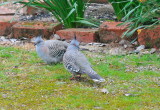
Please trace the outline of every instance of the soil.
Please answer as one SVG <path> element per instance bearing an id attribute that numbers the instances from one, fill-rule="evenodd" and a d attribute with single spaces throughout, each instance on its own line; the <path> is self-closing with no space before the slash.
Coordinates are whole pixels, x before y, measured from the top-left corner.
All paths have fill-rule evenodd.
<path id="1" fill-rule="evenodd" d="M 87 8 L 85 12 L 85 18 L 89 19 L 93 19 L 101 22 L 108 20 L 116 20 L 116 15 L 115 17 L 114 11 L 111 5 L 112 4 L 105 3 L 107 4 L 94 3 L 90 3 Z M 57 21 L 52 15 L 52 14 L 48 12 L 43 10 L 40 10 L 36 12 L 32 15 L 24 15 L 20 14 L 19 16 L 19 20 L 22 21 Z"/>

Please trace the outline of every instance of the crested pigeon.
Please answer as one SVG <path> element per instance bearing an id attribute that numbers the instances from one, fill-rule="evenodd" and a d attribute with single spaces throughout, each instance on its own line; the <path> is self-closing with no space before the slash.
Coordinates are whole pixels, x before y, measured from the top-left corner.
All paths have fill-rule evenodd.
<path id="1" fill-rule="evenodd" d="M 76 39 L 76 36 L 71 42 L 66 51 L 63 57 L 63 63 L 65 67 L 69 72 L 73 74 L 73 75 L 72 79 L 73 78 L 77 75 L 86 74 L 95 82 L 103 82 L 106 80 L 104 79 L 93 70 L 90 64 L 84 54 L 79 51 L 79 43 Z"/>
<path id="2" fill-rule="evenodd" d="M 35 41 L 36 51 L 38 55 L 42 60 L 48 64 L 55 64 L 61 62 L 63 58 L 63 56 L 68 46 L 68 43 L 64 41 L 54 40 L 48 40 L 44 41 L 42 38 L 42 36 L 37 36 L 35 39 Z"/>

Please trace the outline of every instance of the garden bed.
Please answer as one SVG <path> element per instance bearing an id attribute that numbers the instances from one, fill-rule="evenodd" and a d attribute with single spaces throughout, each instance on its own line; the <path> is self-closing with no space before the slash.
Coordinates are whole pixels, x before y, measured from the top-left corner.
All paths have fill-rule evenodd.
<path id="1" fill-rule="evenodd" d="M 159 106 L 159 89 L 160 85 L 159 80 L 160 66 L 160 49 L 145 49 L 145 45 L 138 46 L 138 42 L 132 43 L 120 38 L 125 29 L 125 26 L 118 27 L 112 22 L 103 22 L 107 20 L 116 21 L 112 7 L 108 4 L 98 4 L 92 3 L 86 11 L 85 16 L 87 18 L 95 18 L 95 20 L 106 25 L 101 25 L 98 34 L 98 29 L 93 28 L 77 29 L 65 29 L 56 32 L 62 37 L 60 40 L 68 39 L 65 41 L 69 42 L 76 33 L 78 41 L 82 41 L 80 45 L 80 50 L 85 54 L 95 71 L 103 77 L 106 81 L 103 83 L 95 83 L 86 75 L 82 75 L 82 79 L 70 80 L 71 74 L 66 71 L 62 63 L 55 65 L 47 65 L 38 57 L 35 51 L 35 46 L 31 43 L 32 39 L 31 38 L 40 34 L 45 35 L 45 38 L 50 39 L 52 36 L 54 40 L 55 38 L 53 34 L 57 31 L 55 30 L 51 22 L 56 22 L 55 18 L 51 17 L 51 14 L 42 12 L 34 12 L 33 15 L 19 15 L 15 22 L 19 21 L 15 25 L 8 22 L 10 20 L 2 21 L 4 25 L 0 24 L 0 35 L 3 30 L 3 36 L 0 36 L 0 98 L 0 109 L 30 109 L 28 110 L 35 109 L 42 110 L 40 109 L 71 110 L 97 110 L 95 109 L 106 110 L 123 109 L 130 110 L 134 109 L 137 110 L 142 109 L 149 110 L 151 109 L 158 110 Z M 157 37 L 159 31 L 156 30 L 152 35 L 156 35 Z M 49 34 L 45 34 L 46 27 Z M 143 33 L 140 33 L 141 38 L 143 38 Z M 157 41 L 155 36 L 152 40 Z M 150 32 L 144 30 L 145 34 Z M 8 25 L 4 24 L 4 22 L 10 24 Z M 10 27 L 14 25 L 12 29 Z"/>

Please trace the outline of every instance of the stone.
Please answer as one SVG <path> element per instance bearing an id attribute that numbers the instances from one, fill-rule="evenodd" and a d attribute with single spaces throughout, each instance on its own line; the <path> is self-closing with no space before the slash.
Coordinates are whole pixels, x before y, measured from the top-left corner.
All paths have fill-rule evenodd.
<path id="1" fill-rule="evenodd" d="M 136 50 L 132 50 L 134 51 L 130 51 L 129 54 L 138 54 L 140 52 Z"/>
<path id="2" fill-rule="evenodd" d="M 156 52 L 156 48 L 151 48 L 150 53 L 151 54 L 155 53 Z"/>
<path id="3" fill-rule="evenodd" d="M 134 46 L 138 46 L 138 42 L 136 41 L 132 43 Z"/>
<path id="4" fill-rule="evenodd" d="M 9 41 L 2 41 L 4 42 L 0 42 L 0 45 L 2 45 L 6 46 L 11 44 L 11 42 Z"/>
<path id="5" fill-rule="evenodd" d="M 131 96 L 133 95 L 129 93 L 127 93 L 123 95 L 127 96 Z"/>
<path id="6" fill-rule="evenodd" d="M 108 43 L 113 42 L 118 42 L 122 39 L 121 37 L 126 30 L 126 26 L 122 25 L 123 26 L 116 26 L 121 23 L 123 22 L 110 22 L 106 21 L 108 22 L 104 22 L 100 25 L 99 30 L 99 34 L 100 42 Z M 137 33 L 134 34 L 134 35 L 128 38 L 129 37 L 127 37 L 122 38 L 130 41 L 134 40 L 137 36 Z"/>
<path id="7" fill-rule="evenodd" d="M 104 108 L 97 106 L 95 106 L 94 109 L 97 109 L 102 110 Z"/>
<path id="8" fill-rule="evenodd" d="M 13 43 L 17 41 L 17 39 L 16 39 L 8 39 Z"/>
<path id="9" fill-rule="evenodd" d="M 19 41 L 16 41 L 14 44 L 18 46 L 23 45 L 23 42 Z"/>
<path id="10" fill-rule="evenodd" d="M 114 55 L 125 55 L 127 53 L 125 49 L 122 47 L 116 47 L 114 48 L 113 48 L 109 50 L 109 54 Z"/>
<path id="11" fill-rule="evenodd" d="M 128 97 L 129 96 L 138 96 L 138 94 L 137 94 L 125 93 L 127 94 L 123 94 Z"/>
<path id="12" fill-rule="evenodd" d="M 144 49 L 145 49 L 145 45 L 141 45 L 137 47 L 136 50 L 136 51 L 140 51 Z"/>
<path id="13" fill-rule="evenodd" d="M 125 50 L 128 46 L 126 45 L 124 45 Z"/>
<path id="14" fill-rule="evenodd" d="M 88 45 L 93 45 L 93 43 L 88 43 Z"/>
<path id="15" fill-rule="evenodd" d="M 131 45 L 131 42 L 127 40 L 123 39 L 119 42 L 119 44 L 124 45 Z"/>
<path id="16" fill-rule="evenodd" d="M 133 46 L 130 41 L 123 39 L 119 42 L 119 44 L 123 45 L 124 48 L 128 48 L 129 46 L 129 48 L 133 47 Z"/>
<path id="17" fill-rule="evenodd" d="M 94 42 L 98 42 L 99 40 L 98 33 L 98 29 L 92 29 L 86 28 L 88 29 L 84 28 L 69 28 L 71 29 L 67 29 L 56 31 L 56 34 L 60 36 L 61 38 L 66 40 L 70 40 L 74 38 L 74 35 L 76 35 L 76 37 L 78 40 L 78 41 L 87 43 Z"/>
<path id="18" fill-rule="evenodd" d="M 102 43 L 98 46 L 101 47 L 103 47 L 107 45 Z"/>
<path id="19" fill-rule="evenodd" d="M 27 40 L 29 38 L 23 37 L 21 37 L 20 40 Z"/>
<path id="20" fill-rule="evenodd" d="M 3 99 L 4 98 L 7 98 L 9 96 L 6 94 L 2 94 Z"/>
<path id="21" fill-rule="evenodd" d="M 8 39 L 3 36 L 0 38 L 1 40 L 2 41 L 4 42 L 9 41 Z"/>
<path id="22" fill-rule="evenodd" d="M 99 91 L 105 94 L 109 94 L 109 91 L 106 89 L 104 88 Z"/>
<path id="23" fill-rule="evenodd" d="M 4 41 L 2 40 L 7 39 L 3 36 L 0 36 L 1 41 Z"/>
<path id="24" fill-rule="evenodd" d="M 100 43 L 93 43 L 93 45 L 98 45 L 98 46 L 102 44 Z"/>

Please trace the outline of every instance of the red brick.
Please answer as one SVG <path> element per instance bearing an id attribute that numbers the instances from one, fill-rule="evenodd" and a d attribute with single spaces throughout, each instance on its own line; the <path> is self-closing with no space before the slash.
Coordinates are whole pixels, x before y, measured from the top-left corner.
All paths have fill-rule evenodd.
<path id="1" fill-rule="evenodd" d="M 99 30 L 100 43 L 101 42 L 108 43 L 113 42 L 117 42 L 121 40 L 122 38 L 121 39 L 122 34 L 126 31 L 126 26 L 122 25 L 124 26 L 116 26 L 119 24 L 123 22 L 104 22 L 100 25 Z M 126 39 L 132 41 L 135 37 L 136 39 L 136 32 L 132 37 L 128 38 L 124 37 L 123 39 Z"/>
<path id="2" fill-rule="evenodd" d="M 0 5 L 0 15 L 14 15 L 16 11 L 13 9 L 8 9 L 10 8 L 6 5 L 2 5 L 1 7 Z"/>
<path id="3" fill-rule="evenodd" d="M 142 29 L 141 31 L 138 35 L 138 40 L 139 44 L 144 45 L 147 47 L 151 47 L 160 48 L 160 26 L 155 27 L 157 28 L 149 29 Z"/>
<path id="4" fill-rule="evenodd" d="M 63 39 L 70 40 L 74 38 L 74 34 L 76 34 L 77 39 L 81 42 L 87 42 L 85 43 L 94 42 L 98 41 L 98 29 L 92 29 L 78 28 L 72 28 L 70 29 L 66 29 L 57 31 L 56 34 L 57 34 Z"/>
<path id="5" fill-rule="evenodd" d="M 31 38 L 39 35 L 43 35 L 43 37 L 47 38 L 48 40 L 49 38 L 53 33 L 54 31 L 54 34 L 57 30 L 62 29 L 62 25 L 58 25 L 57 23 L 49 22 L 37 22 L 33 21 L 35 22 L 20 22 L 16 24 L 12 27 L 12 37 L 17 38 L 24 37 Z"/>
<path id="6" fill-rule="evenodd" d="M 14 15 L 16 13 L 17 9 L 23 6 L 22 4 L 16 4 L 11 3 L 7 4 L 0 6 L 0 15 Z M 24 8 L 23 7 L 22 9 L 18 11 L 21 13 L 25 12 L 24 11 Z"/>
<path id="7" fill-rule="evenodd" d="M 38 10 L 40 9 L 32 7 L 31 6 L 27 6 L 26 9 L 26 14 L 29 15 L 34 15 L 38 12 L 40 12 Z"/>
<path id="8" fill-rule="evenodd" d="M 42 7 L 34 8 L 36 7 L 27 6 L 26 9 L 26 14 L 29 15 L 34 15 L 41 12 L 45 13 L 49 11 L 45 11 L 47 10 L 40 8 Z M 41 2 L 42 4 L 46 4 L 42 1 Z"/>
<path id="9" fill-rule="evenodd" d="M 11 27 L 17 22 L 10 22 L 13 17 L 14 16 L 0 16 L 0 35 L 2 36 L 6 36 L 10 34 L 11 32 Z"/>

